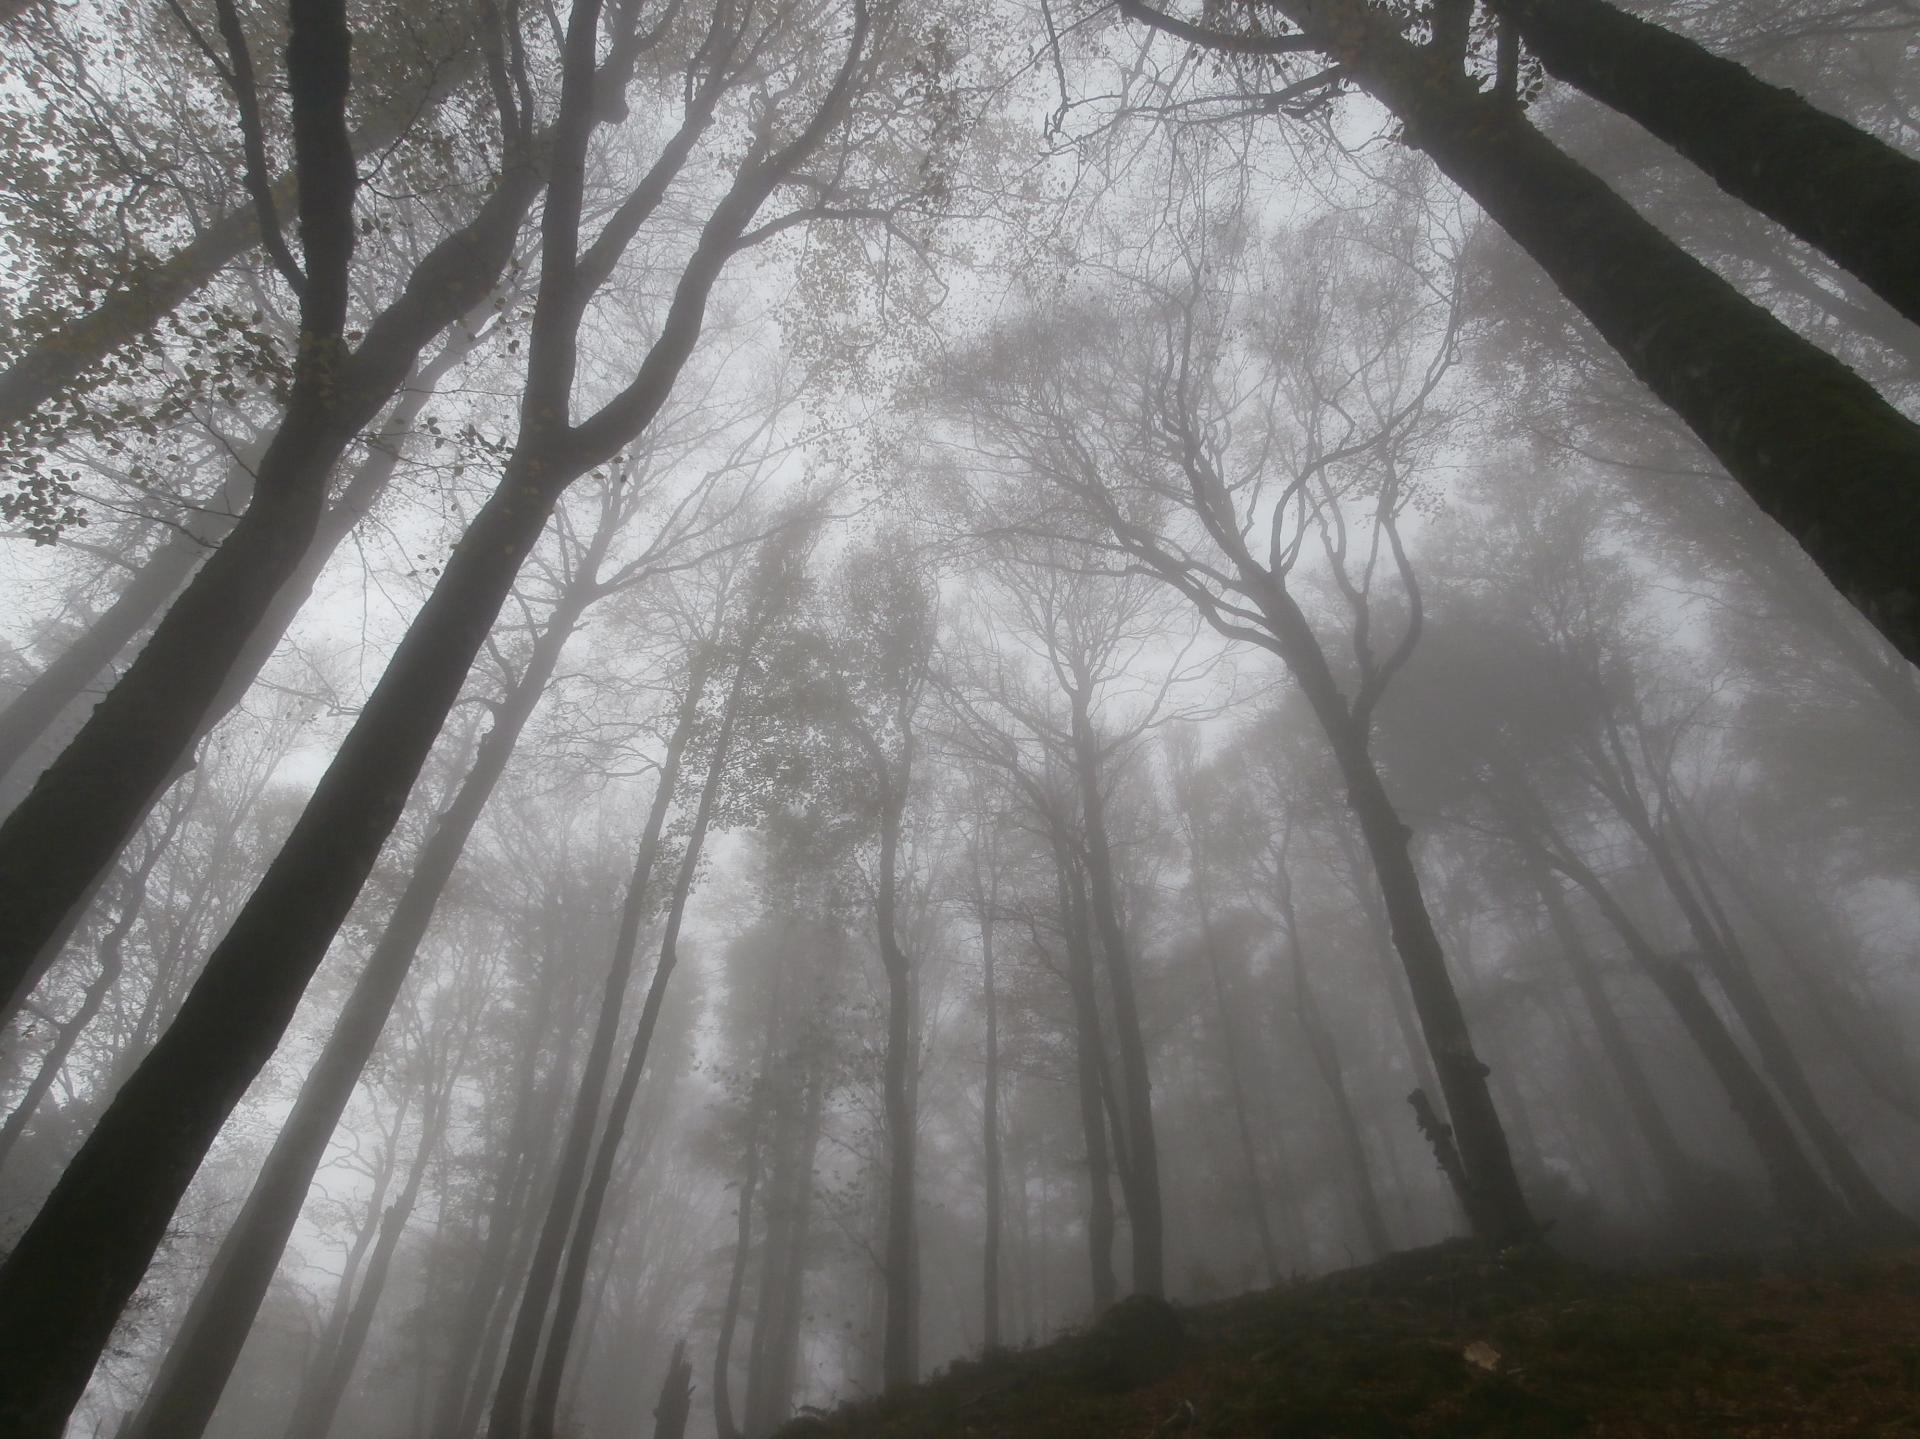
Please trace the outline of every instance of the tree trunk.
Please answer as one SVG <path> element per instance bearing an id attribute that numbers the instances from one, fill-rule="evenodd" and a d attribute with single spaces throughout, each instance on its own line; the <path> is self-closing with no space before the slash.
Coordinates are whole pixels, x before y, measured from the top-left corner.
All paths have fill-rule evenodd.
<path id="1" fill-rule="evenodd" d="M 1708 174 L 1722 189 L 1771 218 L 1852 272 L 1910 320 L 1920 324 L 1920 164 L 1886 143 L 1670 30 L 1598 0 L 1491 0 L 1494 12 L 1511 21 L 1549 73 L 1639 123 Z"/>
<path id="2" fill-rule="evenodd" d="M 1443 48 L 1413 44 L 1393 12 L 1352 0 L 1279 0 L 1279 8 L 1316 47 L 1404 122 L 1407 142 L 1421 149 L 1529 254 L 1652 391 L 1681 417 L 1759 507 L 1795 537 L 1829 579 L 1909 659 L 1920 663 L 1920 586 L 1912 560 L 1920 523 L 1920 431 L 1845 365 L 1801 338 L 1673 243 L 1609 188 L 1538 132 L 1509 98 L 1482 89 Z"/>
<path id="3" fill-rule="evenodd" d="M 679 770 L 695 727 L 707 675 L 705 658 L 695 655 L 628 883 L 598 1015 L 557 1167 L 554 1188 L 524 1287 L 504 1367 L 495 1392 L 495 1423 L 499 1422 L 503 1402 L 514 1415 L 515 1424 L 529 1384 L 556 1277 L 576 1211 L 597 1125 L 648 899 L 648 887 L 664 827 L 678 784 Z"/>
<path id="4" fill-rule="evenodd" d="M 324 508 L 327 478 L 340 454 L 405 381 L 424 345 L 487 294 L 503 269 L 538 184 L 530 169 L 515 166 L 473 221 L 443 241 L 417 266 L 403 295 L 370 325 L 366 341 L 338 371 L 310 365 L 259 465 L 253 502 L 157 625 L 138 656 L 0 829 L 0 998 L 19 994 L 43 945 L 114 854 L 185 758 L 254 632 L 311 547 Z"/>
<path id="5" fill-rule="evenodd" d="M 750 1110 L 746 1170 L 739 1189 L 735 1251 L 716 1341 L 712 1386 L 718 1439 L 742 1439 L 732 1411 L 730 1376 L 731 1351 L 750 1257 L 753 1199 L 758 1178 L 760 1149 L 758 1132 L 761 1104 L 761 1084 L 756 1084 L 755 1100 Z"/>
<path id="6" fill-rule="evenodd" d="M 1119 900 L 1106 825 L 1097 743 L 1083 688 L 1072 696 L 1074 761 L 1085 828 L 1086 856 L 1092 915 L 1110 979 L 1128 1137 L 1128 1163 L 1122 1177 L 1132 1176 L 1127 1195 L 1133 1249 L 1133 1291 L 1161 1298 L 1165 1293 L 1163 1219 L 1157 1145 L 1152 1112 L 1151 1081 L 1133 981 L 1132 962 L 1120 917 Z"/>
<path id="7" fill-rule="evenodd" d="M 1539 894 L 1562 957 L 1631 1112 L 1641 1140 L 1654 1161 L 1666 1199 L 1683 1220 L 1693 1223 L 1705 1217 L 1700 1207 L 1706 1194 L 1699 1166 L 1689 1159 L 1677 1138 L 1633 1049 L 1625 1028 L 1594 967 L 1594 961 L 1569 910 L 1558 881 L 1549 869 L 1547 857 L 1526 835 L 1524 827 L 1514 828 L 1528 878 Z"/>
<path id="8" fill-rule="evenodd" d="M 141 911 L 152 872 L 186 813 L 185 806 L 178 808 L 162 834 L 154 836 L 142 863 L 129 874 L 124 884 L 119 917 L 102 939 L 98 955 L 99 971 L 75 1012 L 61 1024 L 34 1077 L 16 1103 L 0 1132 L 0 1169 L 60 1073 L 74 1044 L 101 1008 L 109 991 L 118 983 L 124 967 L 124 948 Z"/>
<path id="9" fill-rule="evenodd" d="M 1785 1114 L 1685 965 L 1658 953 L 1596 874 L 1561 843 L 1553 844 L 1553 864 L 1585 892 L 1624 941 L 1633 960 L 1664 997 L 1720 1083 L 1763 1163 L 1782 1211 L 1796 1228 L 1811 1233 L 1834 1230 L 1844 1219 L 1840 1205 L 1804 1153 Z"/>
<path id="10" fill-rule="evenodd" d="M 1089 1201 L 1087 1228 L 1093 1312 L 1102 1314 L 1116 1301 L 1117 1285 L 1111 1257 L 1116 1223 L 1110 1180 L 1111 1168 L 1099 1059 L 1102 1043 L 1098 1006 L 1095 999 L 1091 943 L 1083 925 L 1077 923 L 1070 876 L 1072 861 L 1063 840 L 1055 838 L 1055 855 L 1060 907 L 1067 951 L 1067 975 L 1074 1010 L 1077 1093 L 1086 1151 Z"/>
<path id="11" fill-rule="evenodd" d="M 685 1340 L 676 1343 L 654 1412 L 655 1424 L 653 1439 L 683 1439 L 691 1408 L 692 1394 L 692 1367 L 685 1354 Z"/>
<path id="12" fill-rule="evenodd" d="M 201 560 L 224 540 L 253 494 L 253 474 L 237 463 L 208 502 L 168 534 L 131 574 L 110 605 L 0 711 L 0 777 L 5 777 L 68 707 L 83 695 L 88 685 L 140 634 L 187 580 Z"/>
<path id="13" fill-rule="evenodd" d="M 887 1032 L 884 1065 L 884 1107 L 888 1140 L 887 1215 L 883 1264 L 885 1284 L 882 1373 L 885 1390 L 896 1391 L 915 1383 L 914 1361 L 918 1322 L 915 1164 L 917 1144 L 917 1120 L 908 1075 L 914 1060 L 911 964 L 897 937 L 897 850 L 905 802 L 905 775 L 890 777 L 880 829 L 879 867 L 875 910 L 878 941 L 887 988 Z"/>
<path id="14" fill-rule="evenodd" d="M 1384 1257 L 1392 1252 L 1392 1244 L 1371 1173 L 1364 1138 L 1347 1086 L 1344 1066 L 1312 988 L 1292 894 L 1290 876 L 1282 881 L 1280 899 L 1297 1012 L 1311 1057 L 1334 1105 L 1336 1126 L 1371 1257 Z"/>
<path id="15" fill-rule="evenodd" d="M 1227 990 L 1202 869 L 1201 850 L 1197 830 L 1198 816 L 1189 811 L 1187 817 L 1193 895 L 1202 933 L 1202 941 L 1218 1017 L 1222 1064 L 1227 1077 L 1248 1203 L 1254 1219 L 1268 1285 L 1278 1286 L 1282 1276 L 1267 1209 L 1267 1203 L 1249 1117 L 1237 1043 L 1233 1007 Z"/>
<path id="16" fill-rule="evenodd" d="M 299 1405 L 287 1439 L 326 1439 L 346 1394 L 370 1329 L 373 1316 L 427 1169 L 444 1136 L 451 1086 L 457 1075 L 448 1074 L 425 1119 L 420 1144 L 402 1191 L 380 1220 L 378 1238 L 353 1297 L 353 1303 L 334 1345 L 322 1355 L 316 1381 Z"/>
<path id="17" fill-rule="evenodd" d="M 407 884 L 276 1140 L 247 1199 L 168 1354 L 134 1425 L 122 1439 L 195 1439 L 204 1431 L 228 1379 L 296 1222 L 318 1164 L 387 1021 L 461 853 L 539 700 L 584 609 L 593 598 L 593 578 L 612 533 L 604 529 L 591 541 L 574 585 L 561 596 L 520 677 L 496 708 L 494 726 L 482 740 L 469 773 L 423 847 Z"/>
<path id="18" fill-rule="evenodd" d="M 503 1380 L 488 1431 L 489 1439 L 515 1439 L 522 1434 L 545 1439 L 553 1434 L 560 1388 L 580 1310 L 592 1252 L 620 1144 L 644 1068 L 677 955 L 677 942 L 704 841 L 718 802 L 749 671 L 746 652 L 738 657 L 705 779 L 667 909 L 658 962 L 647 993 L 628 1057 L 610 1105 L 589 1175 L 581 1191 L 578 1217 L 572 1227 L 530 1413 L 523 1427 L 517 1402 L 510 1411 L 505 1402 L 511 1397 Z"/>
<path id="19" fill-rule="evenodd" d="M 1000 1280 L 1003 1195 L 1003 1173 L 999 1113 L 999 1057 L 993 921 L 990 898 L 981 892 L 976 877 L 975 898 L 979 920 L 982 960 L 982 995 L 985 1017 L 983 1096 L 984 1200 L 985 1226 L 982 1263 L 983 1347 L 989 1353 L 1001 1347 L 1000 1311 L 1001 1307 Z"/>

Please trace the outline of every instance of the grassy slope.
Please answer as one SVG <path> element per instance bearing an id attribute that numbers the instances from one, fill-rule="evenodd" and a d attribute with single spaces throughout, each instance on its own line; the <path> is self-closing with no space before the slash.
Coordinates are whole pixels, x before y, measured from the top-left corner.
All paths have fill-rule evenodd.
<path id="1" fill-rule="evenodd" d="M 961 1364 L 908 1393 L 789 1424 L 779 1439 L 914 1439 L 950 1436 L 1007 1439 L 1195 1435 L 1316 1439 L 1437 1436 L 1887 1435 L 1920 1435 L 1920 1253 L 1773 1272 L 1722 1268 L 1718 1273 L 1645 1277 L 1611 1275 L 1541 1254 L 1492 1258 L 1465 1245 L 1446 1245 L 1333 1276 L 1180 1312 L 1181 1342 L 1147 1301 L 1130 1301 L 1090 1331 L 1042 1348 Z"/>

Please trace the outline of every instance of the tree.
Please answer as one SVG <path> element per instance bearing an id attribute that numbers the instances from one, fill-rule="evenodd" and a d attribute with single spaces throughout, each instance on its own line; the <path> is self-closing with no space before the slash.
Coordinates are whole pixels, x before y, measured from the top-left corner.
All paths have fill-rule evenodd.
<path id="1" fill-rule="evenodd" d="M 1682 418 L 1759 507 L 1796 538 L 1829 579 L 1909 659 L 1920 663 L 1920 606 L 1913 601 L 1910 559 L 1893 536 L 1915 525 L 1920 430 L 1841 363 L 1797 336 L 1676 245 L 1527 121 L 1521 101 L 1519 39 L 1531 27 L 1556 57 L 1574 36 L 1594 61 L 1581 80 L 1595 83 L 1601 66 L 1618 75 L 1622 58 L 1670 101 L 1656 110 L 1636 81 L 1607 87 L 1604 94 L 1668 133 L 1721 174 L 1796 175 L 1822 199 L 1809 208 L 1825 218 L 1855 213 L 1831 168 L 1806 159 L 1823 142 L 1871 153 L 1880 173 L 1891 172 L 1901 228 L 1884 238 L 1888 254 L 1908 255 L 1915 221 L 1913 163 L 1773 95 L 1731 66 L 1716 66 L 1655 26 L 1611 24 L 1602 4 L 1496 4 L 1518 32 L 1499 42 L 1495 83 L 1488 91 L 1470 64 L 1471 5 L 1383 8 L 1352 0 L 1280 0 L 1235 11 L 1237 23 L 1221 26 L 1181 19 L 1139 0 L 1122 0 L 1121 14 L 1185 43 L 1260 66 L 1297 53 L 1315 55 L 1324 68 L 1275 92 L 1282 108 L 1354 83 L 1401 121 L 1407 141 L 1420 149 L 1533 257 L 1643 382 Z M 1721 109 L 1703 97 L 1730 93 L 1761 128 L 1728 127 Z M 1710 129 L 1722 132 L 1724 160 L 1694 141 Z M 1666 119 L 1697 101 L 1692 124 L 1669 127 Z"/>

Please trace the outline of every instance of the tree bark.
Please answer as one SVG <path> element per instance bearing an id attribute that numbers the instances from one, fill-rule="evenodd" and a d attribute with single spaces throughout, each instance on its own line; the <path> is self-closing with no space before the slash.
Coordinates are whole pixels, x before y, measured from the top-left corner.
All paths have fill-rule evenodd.
<path id="1" fill-rule="evenodd" d="M 1677 246 L 1596 177 L 1545 138 L 1507 97 L 1483 93 L 1451 54 L 1406 39 L 1393 12 L 1350 0 L 1279 0 L 1279 10 L 1301 28 L 1305 38 L 1404 122 L 1407 143 L 1421 149 L 1531 256 L 1649 389 L 1676 412 L 1755 503 L 1797 540 L 1827 577 L 1910 661 L 1920 662 L 1920 579 L 1911 558 L 1920 544 L 1920 431 L 1844 364 L 1804 340 Z"/>
<path id="2" fill-rule="evenodd" d="M 1691 40 L 1600 0 L 1493 0 L 1491 9 L 1512 23 L 1548 72 L 1640 124 L 1707 173 L 1722 189 L 1782 225 L 1856 275 L 1908 319 L 1920 324 L 1920 162 L 1783 87 L 1771 84 Z"/>
<path id="3" fill-rule="evenodd" d="M 593 577 L 612 535 L 605 529 L 594 537 L 576 583 L 558 602 L 519 679 L 495 709 L 495 723 L 478 747 L 472 767 L 421 851 L 412 874 L 258 1176 L 164 1361 L 135 1423 L 121 1439 L 197 1439 L 209 1421 L 269 1286 L 326 1146 L 374 1049 L 465 845 L 551 677 L 581 614 L 593 598 Z"/>
<path id="4" fill-rule="evenodd" d="M 402 384 L 425 344 L 488 293 L 504 268 L 539 183 L 530 166 L 513 166 L 472 222 L 443 241 L 417 266 L 404 293 L 372 325 L 357 352 L 337 365 L 304 360 L 285 416 L 262 458 L 251 505 L 163 617 L 134 661 L 0 829 L 0 994 L 18 995 L 43 944 L 113 855 L 182 762 L 259 624 L 312 546 L 324 507 L 327 477 L 340 454 Z M 306 325 L 301 353 L 331 356 L 340 344 L 344 292 L 331 336 Z M 351 220 L 350 190 L 340 201 Z"/>

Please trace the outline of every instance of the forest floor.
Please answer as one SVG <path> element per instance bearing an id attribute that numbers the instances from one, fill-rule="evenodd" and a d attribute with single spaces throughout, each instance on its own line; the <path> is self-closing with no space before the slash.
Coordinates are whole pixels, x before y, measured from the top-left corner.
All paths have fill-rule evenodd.
<path id="1" fill-rule="evenodd" d="M 960 1439 L 1089 1439 L 1093 1436 L 1259 1436 L 1270 1439 L 1395 1439 L 1399 1436 L 1770 1436 L 1920 1436 L 1920 1252 L 1789 1265 L 1725 1262 L 1655 1275 L 1611 1273 L 1538 1252 L 1491 1256 L 1462 1242 L 1409 1253 L 1376 1264 L 1200 1307 L 1174 1309 L 1129 1299 L 1087 1330 L 1042 1347 L 962 1362 L 911 1391 L 790 1423 L 778 1439 Z"/>

